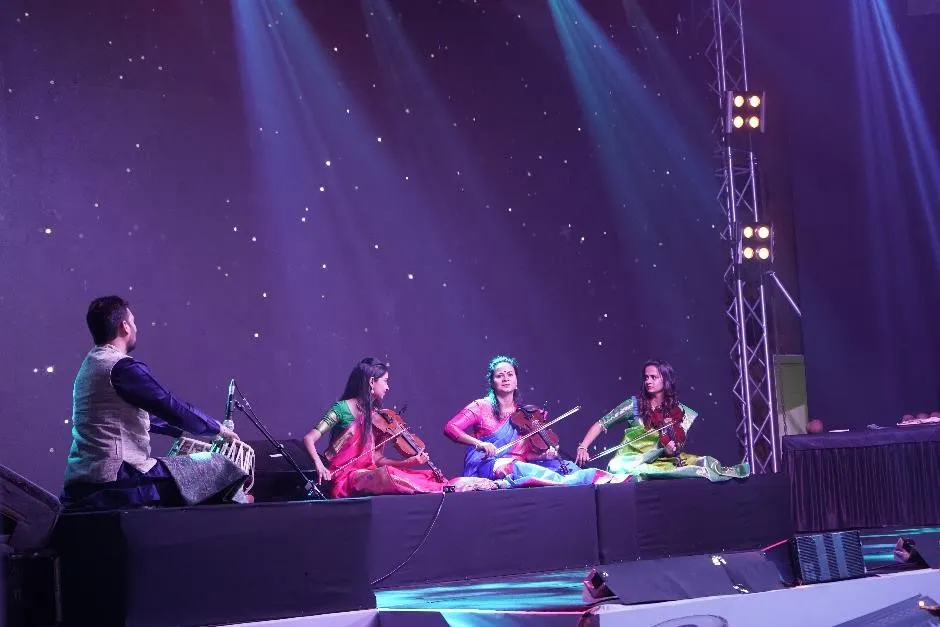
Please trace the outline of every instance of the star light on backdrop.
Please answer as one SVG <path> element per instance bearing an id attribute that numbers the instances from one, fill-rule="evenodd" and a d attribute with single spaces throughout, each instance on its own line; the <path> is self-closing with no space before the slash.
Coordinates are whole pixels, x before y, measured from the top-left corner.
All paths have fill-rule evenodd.
<path id="1" fill-rule="evenodd" d="M 658 28 L 633 29 L 619 3 L 601 5 L 519 9 L 470 3 L 404 3 L 376 0 L 339 4 L 256 1 L 148 7 L 46 5 L 13 15 L 17 1 L 0 8 L 0 35 L 13 51 L 0 89 L 0 164 L 10 175 L 0 193 L 4 248 L 24 271 L 0 277 L 0 305 L 10 354 L 30 357 L 1 366 L 0 377 L 18 384 L 0 433 L 1 451 L 14 467 L 55 490 L 62 476 L 72 377 L 90 343 L 82 318 L 89 300 L 105 293 L 123 293 L 141 321 L 137 353 L 173 391 L 218 416 L 228 378 L 234 377 L 276 435 L 304 433 L 336 398 L 352 365 L 365 354 L 393 361 L 391 404 L 409 402 L 412 418 L 447 473 L 459 469 L 462 452 L 439 433 L 443 422 L 484 391 L 483 370 L 491 354 L 508 352 L 521 359 L 527 399 L 556 411 L 578 401 L 586 418 L 563 427 L 563 443 L 574 443 L 591 421 L 636 390 L 641 362 L 654 356 L 675 362 L 691 404 L 710 416 L 706 445 L 719 456 L 737 457 L 729 405 L 730 373 L 713 365 L 726 362 L 721 244 L 712 224 L 711 164 L 700 160 L 710 145 L 696 144 L 676 108 L 699 90 L 706 111 L 708 70 L 685 84 L 661 60 L 683 67 L 698 42 L 669 33 L 672 19 L 689 8 L 680 0 L 645 5 Z M 584 64 L 591 83 L 583 85 L 564 55 Z M 606 89 L 622 101 L 587 107 Z"/>
<path id="2" fill-rule="evenodd" d="M 632 258 L 638 266 L 630 280 L 641 298 L 665 298 L 674 294 L 675 305 L 661 311 L 662 323 L 674 329 L 676 341 L 689 343 L 692 326 L 687 322 L 700 313 L 692 300 L 676 297 L 695 288 L 694 277 L 684 270 L 698 259 L 715 259 L 720 252 L 712 239 L 701 238 L 701 227 L 713 224 L 714 182 L 706 173 L 712 165 L 708 153 L 691 140 L 702 128 L 689 125 L 693 119 L 704 125 L 700 115 L 689 115 L 687 102 L 695 92 L 678 78 L 670 55 L 665 52 L 668 42 L 659 35 L 651 36 L 649 22 L 637 3 L 628 3 L 627 10 L 646 27 L 638 29 L 642 56 L 658 59 L 657 71 L 668 70 L 661 88 L 651 84 L 640 67 L 640 60 L 613 45 L 599 21 L 575 0 L 550 0 L 552 21 L 565 53 L 566 66 L 575 86 L 575 91 L 601 155 L 600 164 L 610 196 L 620 204 L 618 230 L 630 253 L 640 253 Z M 649 219 L 652 213 L 658 214 L 658 220 Z"/>

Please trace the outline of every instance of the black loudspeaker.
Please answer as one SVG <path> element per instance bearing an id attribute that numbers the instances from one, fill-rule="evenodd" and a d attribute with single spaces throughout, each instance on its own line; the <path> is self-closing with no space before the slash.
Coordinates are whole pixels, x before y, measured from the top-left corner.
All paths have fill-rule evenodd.
<path id="1" fill-rule="evenodd" d="M 53 627 L 59 625 L 62 620 L 59 561 L 57 556 L 51 551 L 11 554 L 3 558 L 5 601 L 4 615 L 6 627 Z"/>
<path id="2" fill-rule="evenodd" d="M 856 530 L 852 531 L 794 535 L 792 544 L 795 561 L 799 571 L 799 576 L 803 583 L 816 583 L 864 577 L 867 573 L 863 557 L 860 533 Z"/>
<path id="3" fill-rule="evenodd" d="M 774 564 L 785 587 L 791 587 L 799 584 L 798 574 L 794 566 L 794 563 L 790 539 L 787 538 L 763 548 L 761 551 L 768 561 Z"/>
<path id="4" fill-rule="evenodd" d="M 922 532 L 918 533 L 908 533 L 899 538 L 903 544 L 903 548 L 909 552 L 913 561 L 923 567 L 936 569 L 940 568 L 940 534 L 928 532 Z"/>
<path id="5" fill-rule="evenodd" d="M 0 463 L 0 540 L 0 544 L 6 544 L 16 553 L 39 550 L 47 545 L 56 522 L 61 511 L 61 504 L 55 496 Z"/>
<path id="6" fill-rule="evenodd" d="M 776 566 L 761 551 L 752 551 L 707 555 L 702 555 L 633 561 L 599 567 L 590 571 L 584 582 L 584 600 L 593 602 L 617 599 L 622 604 L 648 603 L 743 593 L 754 593 L 784 588 L 784 583 Z"/>
<path id="7" fill-rule="evenodd" d="M 940 618 L 936 617 L 934 613 L 924 609 L 924 606 L 935 607 L 936 603 L 932 598 L 918 594 L 909 598 L 846 622 L 840 623 L 834 627 L 868 627 L 874 625 L 881 627 L 910 627 L 914 626 L 921 627 L 929 625 L 940 625 Z"/>
<path id="8" fill-rule="evenodd" d="M 254 484 L 250 492 L 254 497 L 255 502 L 274 502 L 310 500 L 304 488 L 305 481 L 297 471 L 268 440 L 246 441 L 255 453 Z M 292 439 L 281 441 L 284 449 L 304 472 L 305 477 L 315 480 L 317 475 L 313 461 L 307 452 L 301 440 Z"/>

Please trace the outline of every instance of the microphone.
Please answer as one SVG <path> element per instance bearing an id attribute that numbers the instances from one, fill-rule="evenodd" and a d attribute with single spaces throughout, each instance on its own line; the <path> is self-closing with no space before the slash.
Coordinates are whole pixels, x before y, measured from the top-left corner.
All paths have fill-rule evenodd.
<path id="1" fill-rule="evenodd" d="M 401 410 L 398 412 L 400 416 L 404 417 L 405 412 L 407 411 L 408 404 L 406 401 L 402 406 Z"/>
<path id="2" fill-rule="evenodd" d="M 234 423 L 231 417 L 234 393 L 235 389 L 235 380 L 233 377 L 229 383 L 227 395 L 227 399 L 224 417 L 223 425 L 230 429 L 234 429 Z"/>

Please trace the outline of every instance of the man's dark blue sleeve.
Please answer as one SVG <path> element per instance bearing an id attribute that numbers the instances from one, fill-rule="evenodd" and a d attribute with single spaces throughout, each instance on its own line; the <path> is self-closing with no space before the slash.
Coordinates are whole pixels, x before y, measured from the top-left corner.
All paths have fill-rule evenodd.
<path id="1" fill-rule="evenodd" d="M 130 357 L 125 357 L 116 363 L 111 372 L 111 382 L 120 397 L 127 402 L 148 412 L 151 416 L 151 431 L 177 437 L 183 432 L 199 435 L 214 435 L 220 432 L 220 423 L 190 404 L 179 400 L 161 385 L 153 376 L 145 364 Z"/>

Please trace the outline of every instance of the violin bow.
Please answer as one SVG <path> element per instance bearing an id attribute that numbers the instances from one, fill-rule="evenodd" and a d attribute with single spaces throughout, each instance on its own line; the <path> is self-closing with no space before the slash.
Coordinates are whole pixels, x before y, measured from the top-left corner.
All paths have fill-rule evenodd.
<path id="1" fill-rule="evenodd" d="M 398 433 L 394 434 L 367 450 L 363 451 L 358 455 L 351 459 L 341 466 L 333 471 L 334 473 L 341 471 L 367 453 L 371 453 L 377 450 L 402 434 L 405 431 L 399 431 Z"/>
<path id="2" fill-rule="evenodd" d="M 622 448 L 642 439 L 647 436 L 660 432 L 671 426 L 669 423 L 657 429 L 651 429 L 644 433 L 628 441 L 606 449 L 588 459 L 588 462 L 592 462 L 611 453 L 615 452 Z"/>
<path id="3" fill-rule="evenodd" d="M 332 472 L 337 472 L 341 471 L 367 453 L 371 453 L 381 448 L 391 441 L 405 433 L 411 433 L 407 427 L 403 426 L 401 430 L 396 433 L 391 435 L 368 450 L 362 452 Z"/>
<path id="4" fill-rule="evenodd" d="M 567 412 L 525 435 L 497 449 L 494 457 L 510 449 L 518 443 L 527 439 L 580 410 L 582 406 L 577 406 Z"/>

